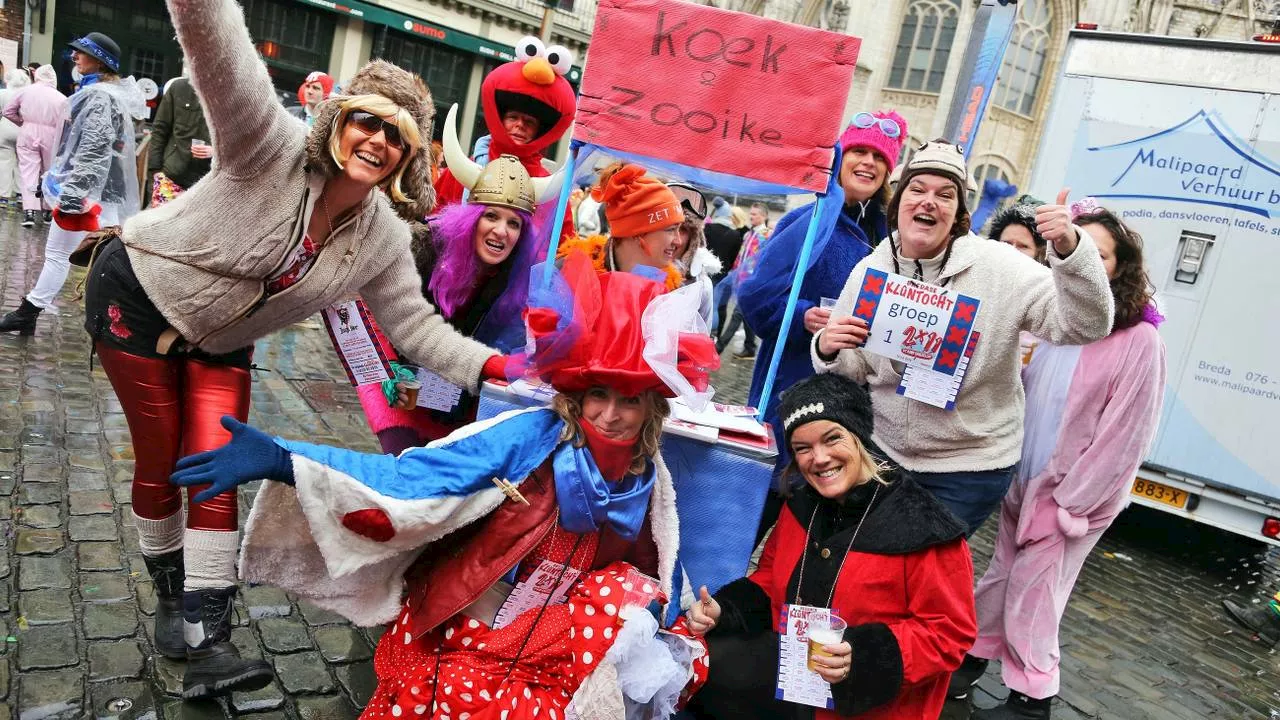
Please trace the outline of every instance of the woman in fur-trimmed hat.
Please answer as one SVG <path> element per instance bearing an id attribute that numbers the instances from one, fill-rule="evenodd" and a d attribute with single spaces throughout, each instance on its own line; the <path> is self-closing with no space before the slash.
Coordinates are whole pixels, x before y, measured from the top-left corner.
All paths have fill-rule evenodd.
<path id="1" fill-rule="evenodd" d="M 237 503 L 234 491 L 191 500 L 184 519 L 181 495 L 167 480 L 180 456 L 223 446 L 229 436 L 217 421 L 224 414 L 248 418 L 252 342 L 353 294 L 360 294 L 393 344 L 411 360 L 474 392 L 485 367 L 501 373 L 494 351 L 455 332 L 422 295 L 410 248 L 410 232 L 390 202 L 409 204 L 418 218 L 433 207 L 427 143 L 434 115 L 430 94 L 416 76 L 386 62 L 372 61 L 356 74 L 366 94 L 330 97 L 318 106 L 314 126 L 308 131 L 277 102 L 267 70 L 254 49 L 239 5 L 232 0 L 170 0 L 168 8 L 211 131 L 216 160 L 209 175 L 177 200 L 133 217 L 118 236 L 97 249 L 86 293 L 86 327 L 124 409 L 137 454 L 131 499 L 141 547 L 158 599 L 154 642 L 161 655 L 187 659 L 183 696 L 195 698 L 263 688 L 273 677 L 268 663 L 240 658 L 230 639 L 229 609 L 236 591 Z"/>

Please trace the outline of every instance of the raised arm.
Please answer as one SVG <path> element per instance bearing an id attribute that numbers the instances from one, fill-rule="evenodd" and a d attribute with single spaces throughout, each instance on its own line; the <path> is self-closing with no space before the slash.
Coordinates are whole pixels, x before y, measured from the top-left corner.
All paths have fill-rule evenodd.
<path id="1" fill-rule="evenodd" d="M 805 236 L 805 230 L 813 209 L 812 205 L 788 213 L 779 221 L 773 234 L 760 251 L 755 272 L 742 280 L 737 289 L 738 305 L 748 326 L 760 336 L 778 338 L 796 266 Z M 786 334 L 803 338 L 803 315 L 814 303 L 810 300 L 800 297 L 792 321 L 792 331 Z M 788 339 L 782 338 L 779 342 L 786 343 Z"/>
<path id="2" fill-rule="evenodd" d="M 303 131 L 291 120 L 276 97 L 266 67 L 259 57 L 247 30 L 242 9 L 234 0 L 167 0 L 168 9 L 188 66 L 192 83 L 200 98 L 216 152 L 216 164 L 235 175 L 250 175 L 261 163 L 276 155 L 286 141 Z"/>
<path id="3" fill-rule="evenodd" d="M 558 445 L 563 422 L 553 411 L 543 409 L 513 412 L 472 424 L 424 448 L 411 448 L 398 456 L 365 454 L 340 448 L 279 439 L 225 415 L 221 423 L 231 434 L 231 441 L 223 447 L 182 458 L 169 481 L 177 485 L 210 485 L 196 497 L 198 502 L 252 480 L 265 479 L 294 486 L 297 498 L 332 577 L 341 577 L 393 551 L 415 549 L 463 526 L 495 508 L 506 497 L 493 479 L 509 479 L 512 484 L 519 485 Z"/>
<path id="4" fill-rule="evenodd" d="M 1003 256 L 1017 284 L 1011 297 L 1023 299 L 1024 312 L 1020 328 L 1055 344 L 1066 345 L 1088 344 L 1104 337 L 1111 331 L 1114 315 L 1114 307 L 1108 279 L 1097 248 L 1091 236 L 1081 228 L 1072 226 L 1079 239 L 1074 251 L 1064 258 L 1051 248 L 1049 252 L 1051 272 L 1045 272 L 1042 266 L 1007 253 Z"/>

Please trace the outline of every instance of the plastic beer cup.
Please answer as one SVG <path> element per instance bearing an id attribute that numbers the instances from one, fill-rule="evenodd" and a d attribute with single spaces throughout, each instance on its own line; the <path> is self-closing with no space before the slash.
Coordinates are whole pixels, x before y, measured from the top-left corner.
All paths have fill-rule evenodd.
<path id="1" fill-rule="evenodd" d="M 832 657 L 822 647 L 826 645 L 834 645 L 842 642 L 847 623 L 842 619 L 832 614 L 826 624 L 817 622 L 811 623 L 807 631 L 808 641 L 808 653 L 807 666 L 809 670 L 816 670 L 819 666 L 815 665 L 814 656 Z"/>
<path id="2" fill-rule="evenodd" d="M 420 381 L 415 380 L 401 380 L 396 383 L 397 391 L 405 393 L 409 407 L 412 408 L 417 406 L 419 394 L 422 386 Z"/>

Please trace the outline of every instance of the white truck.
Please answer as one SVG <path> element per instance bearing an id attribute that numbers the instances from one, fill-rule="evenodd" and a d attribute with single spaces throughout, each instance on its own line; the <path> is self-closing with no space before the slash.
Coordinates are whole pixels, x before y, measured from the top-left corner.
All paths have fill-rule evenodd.
<path id="1" fill-rule="evenodd" d="M 1061 187 L 1071 187 L 1073 199 L 1089 195 L 1119 214 L 1144 237 L 1147 264 L 1166 323 L 1159 329 L 1168 350 L 1167 383 L 1159 432 L 1131 490 L 1134 502 L 1280 546 L 1280 532 L 1280 96 L 1280 45 L 1075 30 L 1071 32 L 1034 170 L 1031 193 L 1052 199 Z"/>

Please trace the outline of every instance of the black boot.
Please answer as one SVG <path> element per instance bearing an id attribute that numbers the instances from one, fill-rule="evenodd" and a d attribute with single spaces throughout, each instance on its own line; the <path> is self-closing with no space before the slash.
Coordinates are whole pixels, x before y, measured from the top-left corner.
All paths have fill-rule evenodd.
<path id="1" fill-rule="evenodd" d="M 1042 699 L 1034 699 L 1015 691 L 1011 690 L 1008 698 L 1005 703 L 990 709 L 976 711 L 971 715 L 972 720 L 1049 720 L 1053 696 Z"/>
<path id="2" fill-rule="evenodd" d="M 44 210 L 42 215 L 43 223 L 48 224 L 52 223 L 53 219 L 52 215 L 52 211 L 48 210 Z"/>
<path id="3" fill-rule="evenodd" d="M 24 214 L 24 218 L 21 224 L 22 228 L 32 228 L 35 226 L 37 219 L 37 212 L 28 210 Z"/>
<path id="4" fill-rule="evenodd" d="M 157 602 L 154 620 L 154 643 L 157 651 L 166 658 L 184 661 L 187 657 L 187 647 L 184 639 L 183 616 L 183 599 L 184 565 L 183 550 L 178 550 L 155 557 L 143 557 L 153 583 Z"/>
<path id="5" fill-rule="evenodd" d="M 183 698 L 188 699 L 203 698 L 229 694 L 233 691 L 251 691 L 260 689 L 271 683 L 274 674 L 270 665 L 264 661 L 242 659 L 237 648 L 230 642 L 232 602 L 237 591 L 235 587 L 184 592 L 183 606 L 188 664 L 185 672 Z"/>
<path id="6" fill-rule="evenodd" d="M 8 332 L 17 331 L 22 336 L 34 336 L 37 318 L 43 309 L 34 305 L 24 298 L 19 307 L 0 318 L 0 332 Z"/>
<path id="7" fill-rule="evenodd" d="M 966 653 L 962 666 L 952 673 L 948 690 L 948 698 L 959 700 L 968 697 L 972 687 L 977 684 L 985 672 L 990 660 L 975 657 Z"/>
<path id="8" fill-rule="evenodd" d="M 1248 605 L 1239 604 L 1231 600 L 1223 600 L 1222 604 L 1229 616 L 1239 624 L 1254 633 L 1258 641 L 1270 646 L 1275 646 L 1280 639 L 1280 616 L 1270 607 L 1270 602 Z"/>

